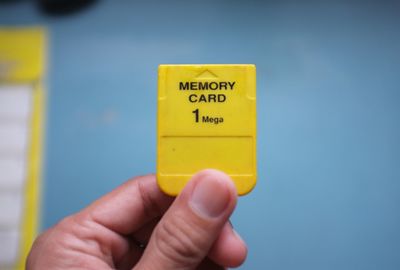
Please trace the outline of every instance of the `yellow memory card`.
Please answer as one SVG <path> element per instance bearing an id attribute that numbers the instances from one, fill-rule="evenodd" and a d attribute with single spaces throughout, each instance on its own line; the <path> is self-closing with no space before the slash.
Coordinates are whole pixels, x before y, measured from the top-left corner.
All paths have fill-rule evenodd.
<path id="1" fill-rule="evenodd" d="M 223 171 L 229 175 L 233 180 L 239 195 L 243 195 L 251 191 L 256 182 L 256 72 L 255 65 L 241 64 L 219 65 L 160 65 L 158 72 L 158 91 L 157 178 L 158 184 L 163 191 L 170 195 L 177 195 L 182 190 L 193 174 L 203 169 L 211 168 Z"/>

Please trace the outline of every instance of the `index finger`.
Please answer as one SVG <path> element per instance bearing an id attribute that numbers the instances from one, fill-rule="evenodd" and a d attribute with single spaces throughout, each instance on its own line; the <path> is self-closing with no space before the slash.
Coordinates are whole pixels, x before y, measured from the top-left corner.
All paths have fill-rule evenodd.
<path id="1" fill-rule="evenodd" d="M 145 175 L 130 180 L 111 192 L 96 201 L 80 213 L 84 219 L 87 218 L 113 231 L 123 235 L 131 234 L 145 224 L 153 219 L 162 215 L 175 199 L 166 195 L 158 188 L 155 175 Z"/>

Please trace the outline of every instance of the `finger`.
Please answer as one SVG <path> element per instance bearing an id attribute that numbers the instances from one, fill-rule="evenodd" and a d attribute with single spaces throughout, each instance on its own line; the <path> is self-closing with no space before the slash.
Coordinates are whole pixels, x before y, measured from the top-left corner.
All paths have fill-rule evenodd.
<path id="1" fill-rule="evenodd" d="M 157 225 L 160 220 L 160 218 L 155 218 L 133 233 L 132 238 L 138 242 L 143 244 L 146 245 L 147 245 L 152 234 L 154 229 Z"/>
<path id="2" fill-rule="evenodd" d="M 123 256 L 120 257 L 117 262 L 114 262 L 115 266 L 116 269 L 123 270 L 128 270 L 132 268 L 139 260 L 142 255 L 143 251 L 144 250 L 134 243 L 131 243 L 131 244 L 128 250 L 124 252 Z"/>
<path id="3" fill-rule="evenodd" d="M 134 269 L 145 269 L 149 270 L 162 269 L 166 270 L 179 269 L 194 269 L 201 263 L 208 253 L 212 245 L 217 238 L 232 212 L 236 204 L 237 197 L 235 188 L 231 179 L 224 173 L 214 170 L 205 170 L 195 175 L 175 201 L 158 224 L 154 231 L 147 247 L 141 259 Z"/>
<path id="4" fill-rule="evenodd" d="M 237 267 L 241 265 L 245 261 L 247 254 L 247 247 L 245 243 L 232 227 L 228 221 L 223 228 L 220 234 L 210 250 L 209 254 L 208 256 L 215 262 L 223 265 L 226 267 Z"/>
<path id="5" fill-rule="evenodd" d="M 88 219 L 122 235 L 127 235 L 132 233 L 154 218 L 162 215 L 168 208 L 174 199 L 161 192 L 157 185 L 155 175 L 147 175 L 130 180 L 116 189 L 95 202 L 86 209 L 80 214 L 82 219 Z"/>
<path id="6" fill-rule="evenodd" d="M 227 267 L 237 267 L 241 265 L 245 260 L 247 255 L 247 247 L 245 243 L 242 239 L 233 228 L 230 222 L 226 222 L 221 232 L 209 251 L 208 256 L 212 260 L 217 263 L 222 264 Z M 157 218 L 144 225 L 141 229 L 140 229 L 133 234 L 133 238 L 140 243 L 147 245 L 148 242 L 154 229 L 157 225 L 160 219 Z"/>
<path id="7" fill-rule="evenodd" d="M 136 248 L 129 249 L 129 239 L 121 239 L 122 235 L 129 236 L 140 227 L 156 217 L 162 215 L 173 201 L 173 198 L 166 195 L 159 190 L 154 175 L 147 175 L 130 180 L 108 194 L 101 198 L 79 213 L 73 216 L 77 224 L 84 228 L 89 226 L 98 228 L 80 236 L 83 239 L 96 239 L 99 243 L 103 252 L 112 255 L 113 262 L 126 261 L 130 260 L 123 257 L 132 250 L 132 254 L 138 254 Z M 101 229 L 104 233 L 98 233 Z"/>
<path id="8" fill-rule="evenodd" d="M 207 258 L 205 259 L 204 259 L 196 269 L 199 270 L 225 270 L 226 268 L 217 264 L 211 260 Z"/>

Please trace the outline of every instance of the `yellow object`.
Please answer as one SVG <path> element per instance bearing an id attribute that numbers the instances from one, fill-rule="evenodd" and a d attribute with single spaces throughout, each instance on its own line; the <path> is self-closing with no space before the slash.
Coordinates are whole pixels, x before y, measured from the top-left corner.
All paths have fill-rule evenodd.
<path id="1" fill-rule="evenodd" d="M 25 162 L 24 176 L 22 190 L 22 208 L 21 216 L 18 227 L 18 249 L 14 261 L 4 266 L 0 261 L 0 269 L 25 269 L 25 261 L 32 244 L 38 232 L 40 216 L 40 202 L 42 158 L 43 146 L 45 98 L 46 94 L 43 84 L 45 72 L 47 33 L 45 29 L 41 27 L 10 27 L 6 28 L 0 28 L 0 89 L 8 89 L 7 97 L 12 97 L 15 88 L 15 92 L 22 90 L 28 96 L 26 128 L 28 133 L 27 138 L 27 144 L 23 153 Z M 7 130 L 7 126 L 17 126 L 26 123 L 17 117 L 7 117 L 2 116 L 0 120 L 4 120 L 3 130 Z M 8 157 L 8 151 L 13 149 L 2 152 L 0 148 L 0 154 L 3 154 L 3 159 Z M 14 99 L 16 104 L 20 104 L 20 99 Z M 0 190 L 1 194 L 5 194 L 6 190 Z"/>
<path id="2" fill-rule="evenodd" d="M 25 82 L 31 82 L 41 79 L 45 69 L 45 57 L 46 33 L 44 29 L 40 27 L 18 28 L 9 27 L 11 28 L 0 28 L 0 80 L 4 81 Z"/>
<path id="3" fill-rule="evenodd" d="M 221 170 L 228 174 L 233 180 L 239 195 L 243 195 L 251 191 L 256 182 L 256 71 L 254 65 L 159 65 L 158 78 L 158 115 L 157 178 L 160 188 L 169 195 L 178 195 L 193 174 L 203 169 L 210 168 Z"/>

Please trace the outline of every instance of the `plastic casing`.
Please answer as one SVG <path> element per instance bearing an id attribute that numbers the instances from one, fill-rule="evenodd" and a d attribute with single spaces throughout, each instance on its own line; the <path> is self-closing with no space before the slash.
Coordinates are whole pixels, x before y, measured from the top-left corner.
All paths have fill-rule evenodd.
<path id="1" fill-rule="evenodd" d="M 256 169 L 256 72 L 255 65 L 247 64 L 210 64 L 201 65 L 160 65 L 158 71 L 158 101 L 157 142 L 157 179 L 159 187 L 166 193 L 173 196 L 177 195 L 182 190 L 193 174 L 204 169 L 211 168 L 220 170 L 228 174 L 232 179 L 240 196 L 246 194 L 254 188 L 257 176 Z"/>

